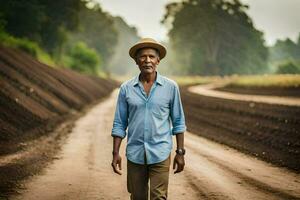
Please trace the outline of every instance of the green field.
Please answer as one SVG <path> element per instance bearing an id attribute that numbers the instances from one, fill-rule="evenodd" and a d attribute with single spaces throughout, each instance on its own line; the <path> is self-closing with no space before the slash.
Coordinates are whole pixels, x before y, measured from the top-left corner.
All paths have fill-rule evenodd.
<path id="1" fill-rule="evenodd" d="M 205 84 L 217 81 L 229 81 L 228 86 L 243 87 L 286 87 L 290 88 L 291 87 L 296 88 L 300 87 L 300 75 L 234 75 L 230 76 L 226 76 L 224 77 L 216 76 L 189 76 L 179 77 L 181 76 L 174 77 L 170 77 L 173 79 L 178 83 L 181 85 L 202 84 Z"/>
<path id="2" fill-rule="evenodd" d="M 232 81 L 231 81 L 230 85 L 234 86 L 245 87 L 295 87 L 300 87 L 300 75 L 254 75 L 252 76 L 233 76 L 231 77 Z"/>

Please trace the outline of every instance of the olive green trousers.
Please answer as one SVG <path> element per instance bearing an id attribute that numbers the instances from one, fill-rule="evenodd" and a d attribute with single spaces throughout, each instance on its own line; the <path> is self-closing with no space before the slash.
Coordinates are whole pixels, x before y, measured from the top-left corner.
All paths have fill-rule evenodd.
<path id="1" fill-rule="evenodd" d="M 149 194 L 149 184 L 150 186 L 150 200 L 163 200 L 167 199 L 168 191 L 169 176 L 170 160 L 170 156 L 166 160 L 159 163 L 145 165 L 137 164 L 127 160 L 127 187 L 128 191 L 131 195 L 131 200 L 148 200 Z M 148 183 L 150 179 L 150 184 Z"/>

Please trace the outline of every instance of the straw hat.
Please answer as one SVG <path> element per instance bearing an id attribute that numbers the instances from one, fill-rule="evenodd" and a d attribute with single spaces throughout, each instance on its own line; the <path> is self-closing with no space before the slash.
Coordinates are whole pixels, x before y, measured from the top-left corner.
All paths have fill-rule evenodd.
<path id="1" fill-rule="evenodd" d="M 166 55 L 166 48 L 162 45 L 153 39 L 151 38 L 142 38 L 140 41 L 130 48 L 129 52 L 130 58 L 131 56 L 134 60 L 135 59 L 136 53 L 139 49 L 144 48 L 153 48 L 158 50 L 160 59 L 163 59 Z"/>

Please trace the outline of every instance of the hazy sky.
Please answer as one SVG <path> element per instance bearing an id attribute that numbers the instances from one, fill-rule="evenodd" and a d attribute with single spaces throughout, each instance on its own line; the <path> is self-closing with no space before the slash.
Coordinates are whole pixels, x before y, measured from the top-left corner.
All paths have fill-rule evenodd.
<path id="1" fill-rule="evenodd" d="M 250 7 L 248 13 L 253 20 L 257 28 L 265 33 L 265 37 L 267 44 L 271 45 L 278 39 L 284 39 L 288 37 L 295 41 L 297 38 L 300 31 L 300 0 L 242 0 L 242 2 L 247 3 Z M 144 37 L 152 37 L 158 40 L 167 40 L 167 31 L 165 27 L 159 23 L 165 12 L 164 6 L 169 2 L 175 2 L 171 0 L 95 0 L 99 2 L 104 10 L 109 12 L 113 15 L 121 16 L 128 24 L 137 27 L 140 35 Z"/>

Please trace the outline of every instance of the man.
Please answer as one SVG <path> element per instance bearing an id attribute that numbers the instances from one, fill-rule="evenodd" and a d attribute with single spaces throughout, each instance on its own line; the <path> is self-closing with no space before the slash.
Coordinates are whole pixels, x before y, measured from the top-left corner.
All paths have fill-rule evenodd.
<path id="1" fill-rule="evenodd" d="M 170 155 L 172 148 L 172 135 L 176 135 L 177 146 L 176 155 L 174 158 L 173 169 L 176 169 L 174 173 L 180 173 L 184 168 L 185 163 L 184 156 L 185 152 L 184 147 L 184 133 L 186 129 L 183 109 L 182 107 L 178 85 L 173 81 L 159 74 L 156 69 L 161 60 L 166 56 L 166 48 L 151 38 L 144 38 L 129 50 L 129 55 L 134 59 L 140 70 L 139 75 L 121 85 L 116 108 L 112 131 L 113 141 L 113 154 L 112 165 L 114 172 L 121 175 L 121 158 L 119 151 L 122 139 L 127 135 L 127 145 L 126 149 L 127 165 L 127 188 L 132 200 L 148 200 L 148 182 L 150 178 L 150 200 L 156 200 L 167 199 L 170 159 Z"/>

